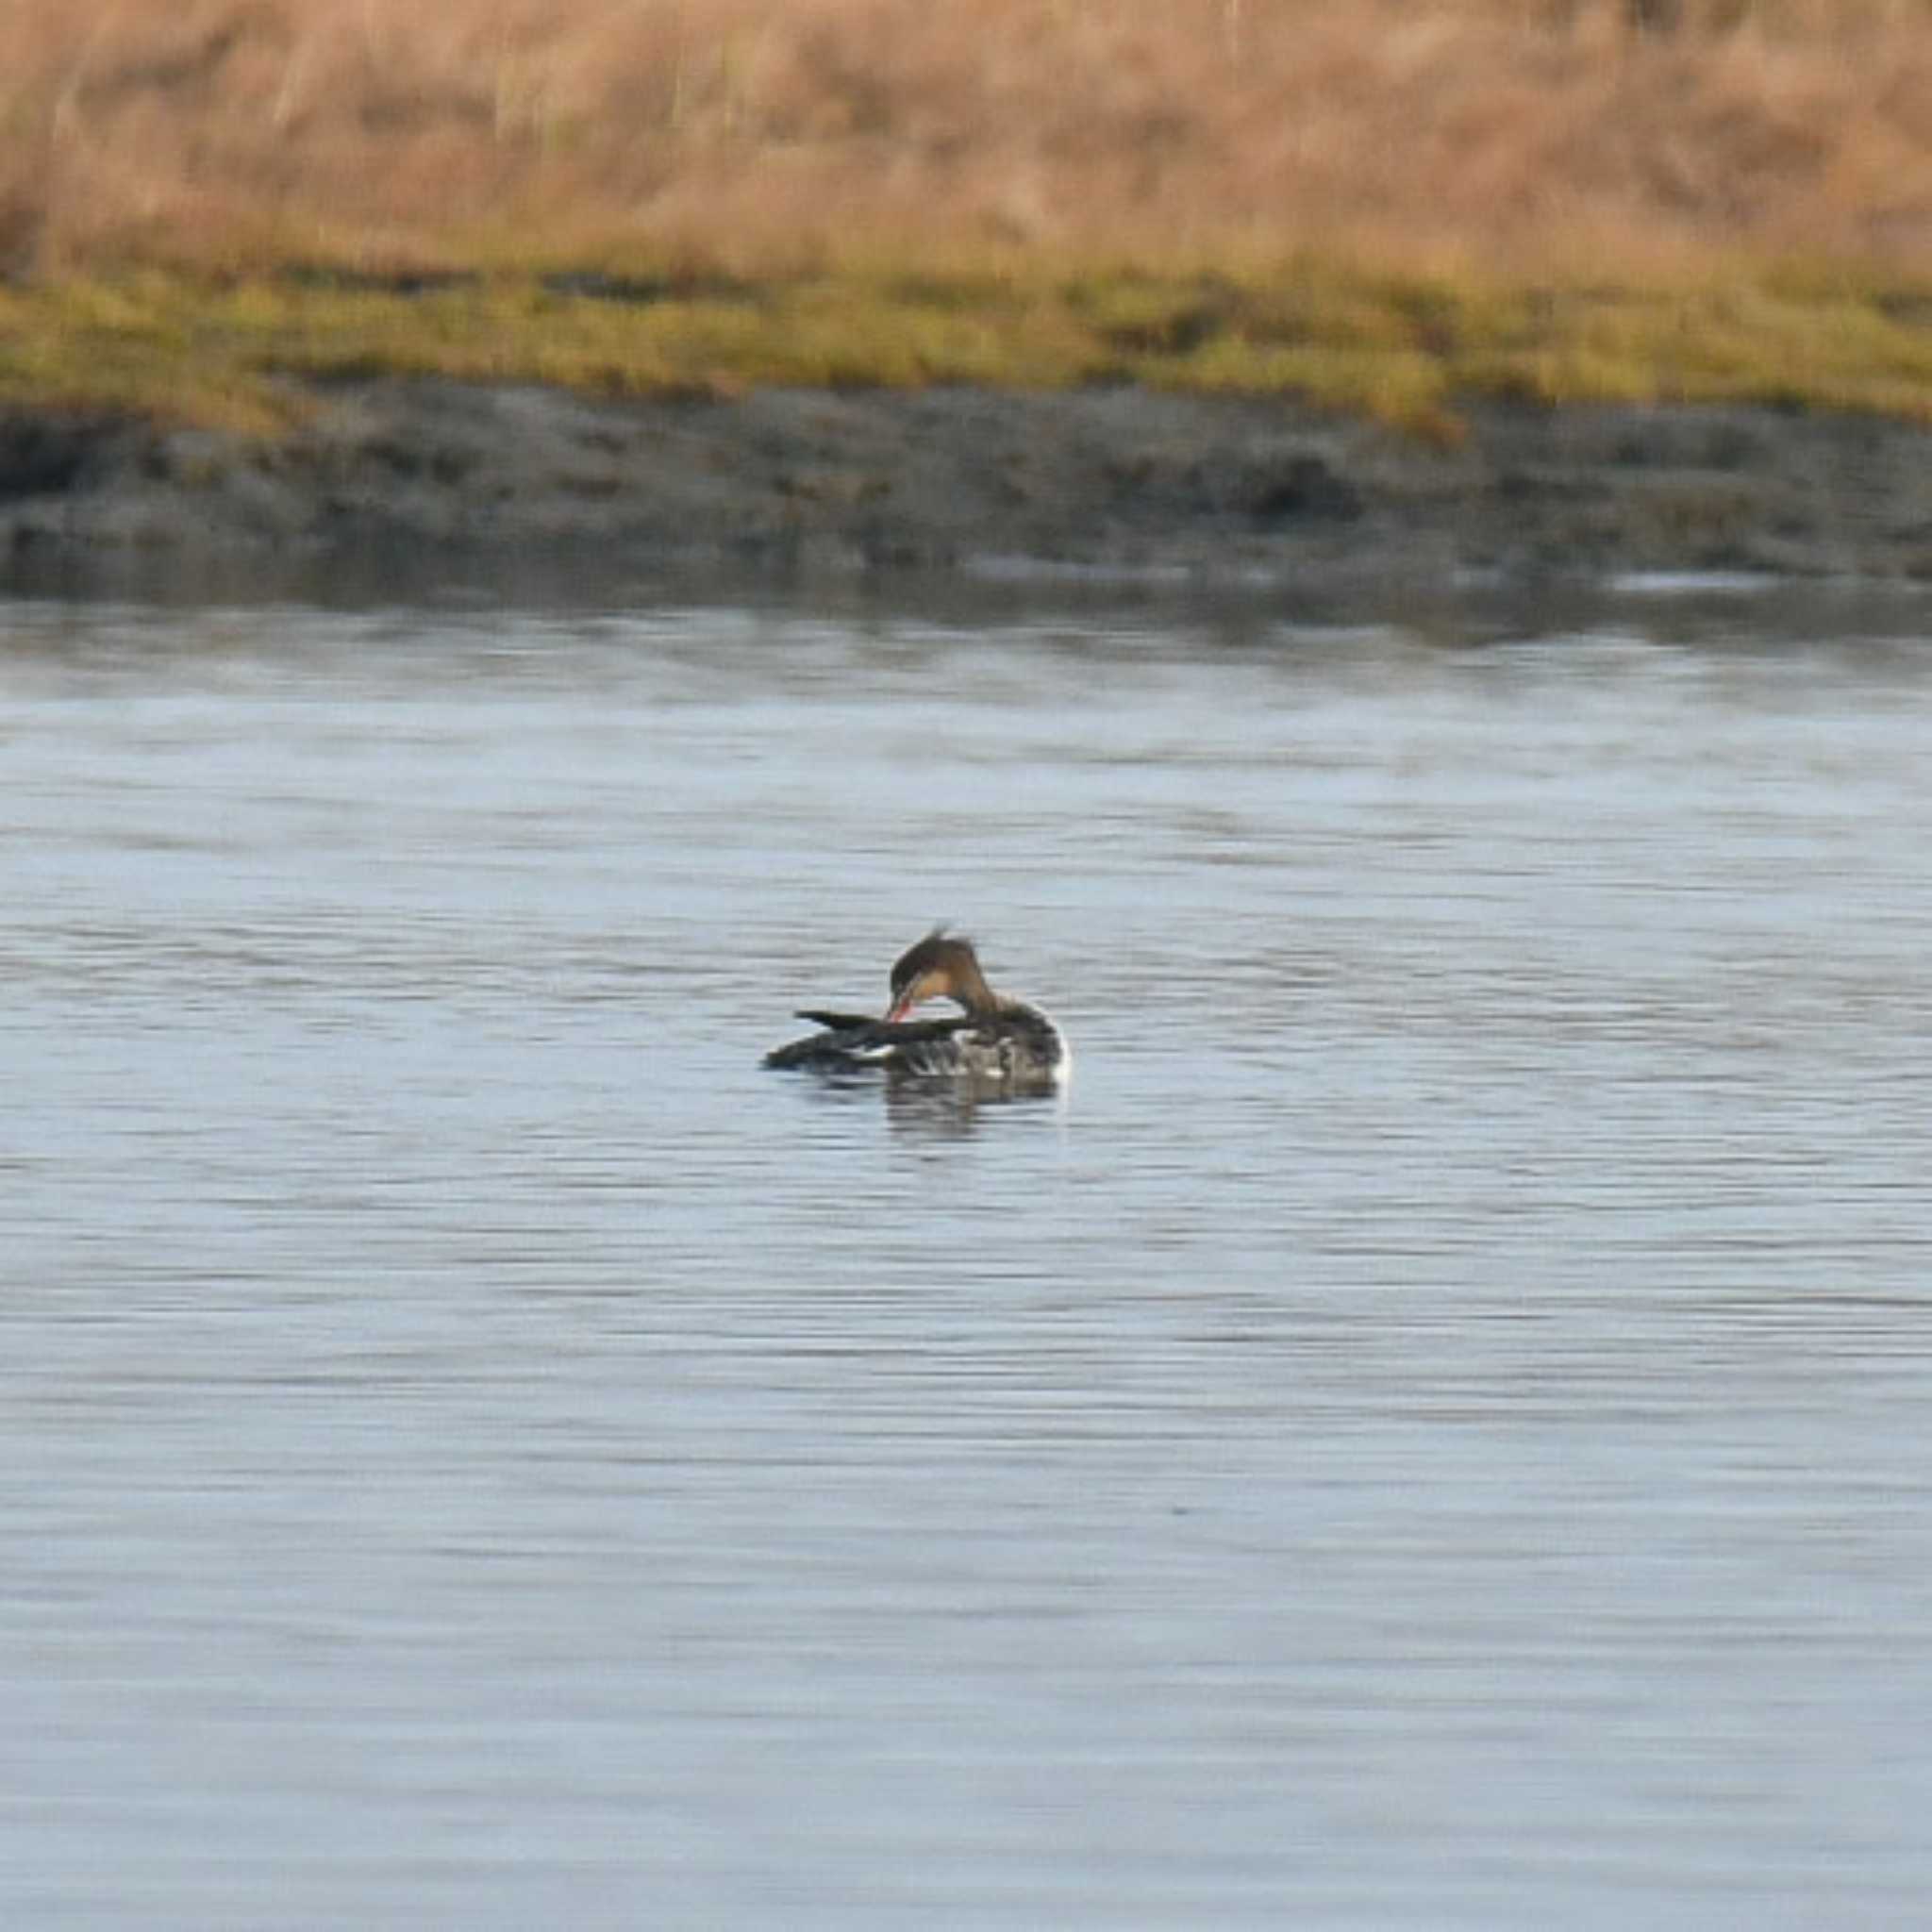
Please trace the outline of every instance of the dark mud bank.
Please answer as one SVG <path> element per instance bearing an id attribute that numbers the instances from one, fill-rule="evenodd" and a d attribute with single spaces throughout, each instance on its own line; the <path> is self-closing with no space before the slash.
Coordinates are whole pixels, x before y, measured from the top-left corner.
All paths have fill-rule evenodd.
<path id="1" fill-rule="evenodd" d="M 1752 408 L 1472 408 L 1465 440 L 1449 449 L 1273 402 L 1098 391 L 1066 394 L 767 392 L 734 401 L 603 402 L 530 388 L 480 389 L 439 381 L 368 381 L 322 391 L 310 425 L 275 446 L 119 422 L 16 414 L 0 418 L 0 558 L 395 548 L 521 554 L 587 544 L 641 571 L 657 566 L 854 573 L 976 567 L 993 560 L 1307 580 L 1439 580 L 1470 570 L 1603 576 L 1633 571 L 1735 571 L 1932 579 L 1932 435 L 1897 423 Z"/>

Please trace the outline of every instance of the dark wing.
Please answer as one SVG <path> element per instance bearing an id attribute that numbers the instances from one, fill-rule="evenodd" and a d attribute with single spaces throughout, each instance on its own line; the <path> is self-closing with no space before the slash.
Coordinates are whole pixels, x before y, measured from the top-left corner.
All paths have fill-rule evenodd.
<path id="1" fill-rule="evenodd" d="M 870 1018 L 813 1011 L 800 1014 L 822 1024 L 825 1030 L 774 1049 L 764 1057 L 764 1066 L 779 1069 L 806 1068 L 824 1072 L 854 1072 L 891 1066 L 908 1051 L 946 1038 L 967 1023 L 963 1016 L 892 1024 Z"/>

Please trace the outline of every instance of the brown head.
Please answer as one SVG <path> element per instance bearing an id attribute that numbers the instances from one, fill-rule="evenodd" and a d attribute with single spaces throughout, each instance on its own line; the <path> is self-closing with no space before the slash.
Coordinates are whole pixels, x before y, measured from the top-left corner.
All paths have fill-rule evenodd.
<path id="1" fill-rule="evenodd" d="M 963 937 L 949 936 L 941 926 L 913 946 L 895 962 L 891 974 L 891 1000 L 887 1016 L 888 1024 L 901 1021 L 921 1005 L 939 998 L 951 998 L 970 1013 L 990 1011 L 997 1003 L 984 977 L 972 942 Z"/>

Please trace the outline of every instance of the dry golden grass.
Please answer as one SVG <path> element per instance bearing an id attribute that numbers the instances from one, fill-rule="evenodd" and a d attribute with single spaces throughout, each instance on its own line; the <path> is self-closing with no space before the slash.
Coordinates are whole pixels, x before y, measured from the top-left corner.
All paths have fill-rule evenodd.
<path id="1" fill-rule="evenodd" d="M 624 392 L 774 381 L 1058 383 L 1113 376 L 1197 387 L 1288 390 L 1438 429 L 1460 392 L 1566 397 L 1753 396 L 1932 414 L 1932 0 L 227 0 L 0 1 L 0 401 L 68 398 L 266 425 L 285 411 L 276 373 L 398 368 L 555 380 Z"/>
<path id="2" fill-rule="evenodd" d="M 161 260 L 225 271 L 296 257 L 383 270 L 485 260 L 666 263 L 762 275 L 889 257 L 932 263 L 1104 258 L 1156 268 L 1258 260 L 1309 248 L 1376 259 L 1641 275 L 1735 251 L 1924 265 L 1932 256 L 1932 6 L 1925 0 L 0 0 L 0 267 L 57 274 Z M 1674 31 L 1642 31 L 1636 21 L 1675 14 Z"/>

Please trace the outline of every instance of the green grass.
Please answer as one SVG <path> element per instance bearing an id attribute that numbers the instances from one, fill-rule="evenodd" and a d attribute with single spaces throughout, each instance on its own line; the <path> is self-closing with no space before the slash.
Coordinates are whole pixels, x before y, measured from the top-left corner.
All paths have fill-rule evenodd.
<path id="1" fill-rule="evenodd" d="M 213 280 L 159 273 L 0 287 L 0 406 L 104 409 L 272 437 L 304 420 L 316 379 L 436 375 L 472 382 L 540 382 L 604 395 L 733 394 L 769 385 L 908 388 L 951 382 L 1038 390 L 1107 381 L 1219 394 L 1284 394 L 1441 438 L 1457 434 L 1458 407 L 1474 397 L 1510 397 L 1539 404 L 1751 401 L 1790 408 L 1866 411 L 1932 423 L 1932 283 L 1780 264 L 1674 286 L 1533 285 L 1455 275 L 1404 276 L 1312 259 L 1264 272 L 1162 276 L 1102 269 L 1054 275 L 886 267 L 744 284 L 643 270 L 604 280 L 500 269 L 406 287 L 301 268 Z"/>

